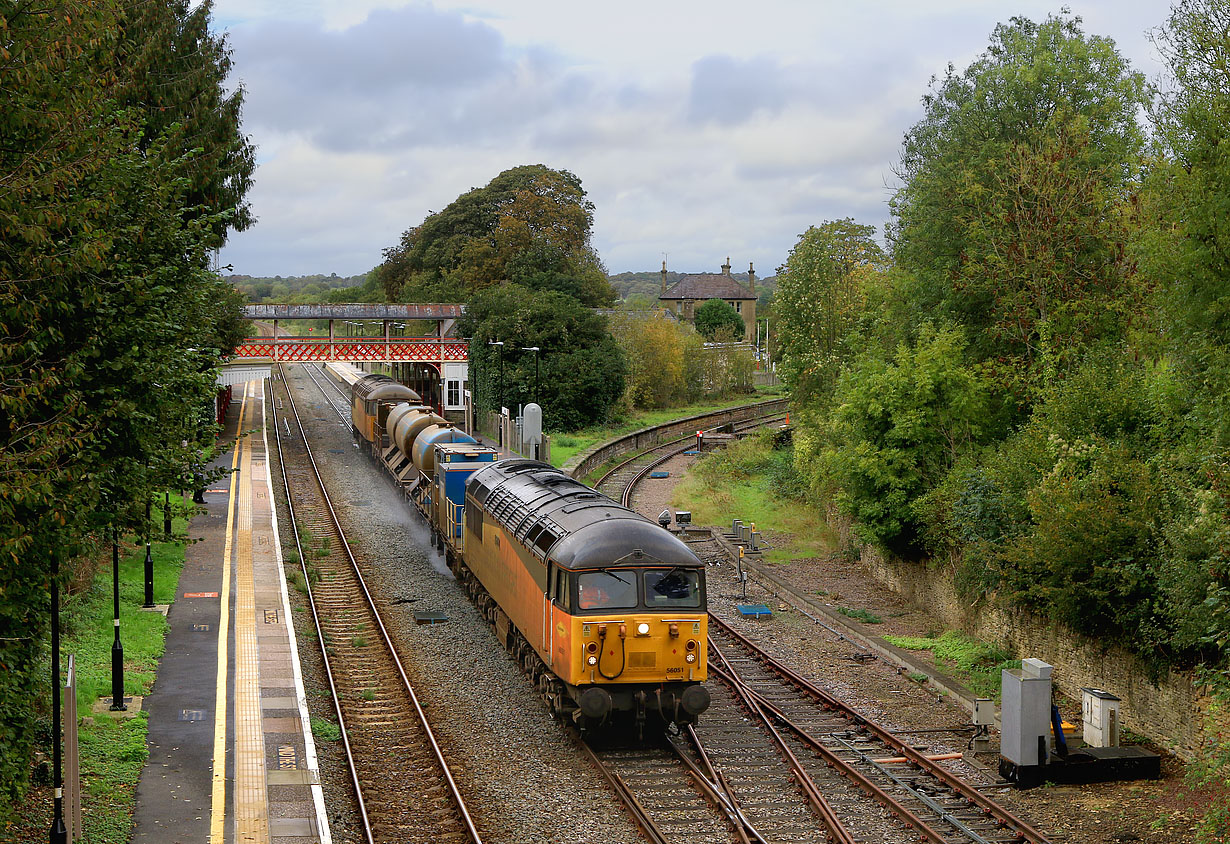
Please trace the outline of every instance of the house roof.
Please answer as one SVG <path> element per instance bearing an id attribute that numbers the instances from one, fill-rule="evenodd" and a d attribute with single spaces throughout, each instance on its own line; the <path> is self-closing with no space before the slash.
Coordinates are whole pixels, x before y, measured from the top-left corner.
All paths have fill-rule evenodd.
<path id="1" fill-rule="evenodd" d="M 705 300 L 712 299 L 735 300 L 756 300 L 757 294 L 726 274 L 685 274 L 659 298 L 665 300 Z"/>

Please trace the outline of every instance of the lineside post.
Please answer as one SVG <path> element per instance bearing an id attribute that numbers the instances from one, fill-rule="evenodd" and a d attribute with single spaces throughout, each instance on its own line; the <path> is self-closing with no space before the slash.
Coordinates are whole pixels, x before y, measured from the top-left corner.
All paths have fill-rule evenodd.
<path id="1" fill-rule="evenodd" d="M 115 635 L 112 648 L 112 691 L 113 701 L 109 708 L 113 711 L 126 711 L 127 707 L 124 702 L 124 685 L 123 648 L 120 637 L 119 598 L 119 563 L 118 528 L 113 527 L 113 581 L 114 625 Z"/>
<path id="2" fill-rule="evenodd" d="M 58 587 L 59 567 L 58 555 L 53 552 L 50 590 L 51 594 L 52 662 L 52 724 L 54 742 L 53 761 L 54 811 L 52 823 L 49 833 L 49 844 L 67 844 L 67 831 L 63 818 L 63 802 L 60 691 L 59 591 Z"/>

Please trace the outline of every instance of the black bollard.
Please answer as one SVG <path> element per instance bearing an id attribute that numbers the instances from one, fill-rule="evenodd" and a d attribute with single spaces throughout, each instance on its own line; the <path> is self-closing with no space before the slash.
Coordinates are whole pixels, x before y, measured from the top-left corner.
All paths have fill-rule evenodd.
<path id="1" fill-rule="evenodd" d="M 115 635 L 112 648 L 112 689 L 113 701 L 109 708 L 113 711 L 126 711 L 126 706 L 124 702 L 123 649 L 120 637 L 119 598 L 119 554 L 117 530 L 113 528 L 113 577 L 114 623 Z"/>

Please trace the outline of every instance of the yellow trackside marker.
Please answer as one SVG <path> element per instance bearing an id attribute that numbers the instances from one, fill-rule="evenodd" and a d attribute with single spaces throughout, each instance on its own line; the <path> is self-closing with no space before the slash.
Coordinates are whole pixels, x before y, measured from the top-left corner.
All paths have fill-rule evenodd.
<path id="1" fill-rule="evenodd" d="M 227 526 L 224 547 L 222 583 L 220 590 L 220 612 L 218 642 L 218 658 L 216 678 L 215 725 L 212 773 L 210 844 L 224 844 L 226 784 L 225 780 L 226 766 L 228 651 L 232 541 L 236 500 L 237 476 L 235 472 L 244 441 L 241 436 L 236 439 L 229 490 Z M 240 410 L 237 432 L 242 432 L 248 404 L 248 394 L 246 388 Z"/>

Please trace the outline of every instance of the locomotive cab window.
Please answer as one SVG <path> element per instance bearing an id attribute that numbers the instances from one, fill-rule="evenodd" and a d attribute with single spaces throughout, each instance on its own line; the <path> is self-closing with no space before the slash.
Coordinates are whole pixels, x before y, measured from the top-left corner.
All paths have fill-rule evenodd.
<path id="1" fill-rule="evenodd" d="M 644 572 L 646 606 L 652 608 L 676 607 L 687 608 L 699 608 L 701 605 L 700 570 L 677 567 L 669 570 L 648 570 Z"/>
<path id="2" fill-rule="evenodd" d="M 552 589 L 552 599 L 556 605 L 566 610 L 569 610 L 568 591 L 569 578 L 567 572 L 557 569 L 553 569 L 551 576 L 553 586 Z"/>
<path id="3" fill-rule="evenodd" d="M 579 597 L 578 607 L 583 610 L 634 608 L 638 606 L 637 572 L 633 570 L 602 570 L 604 571 L 583 572 L 578 575 Z"/>

